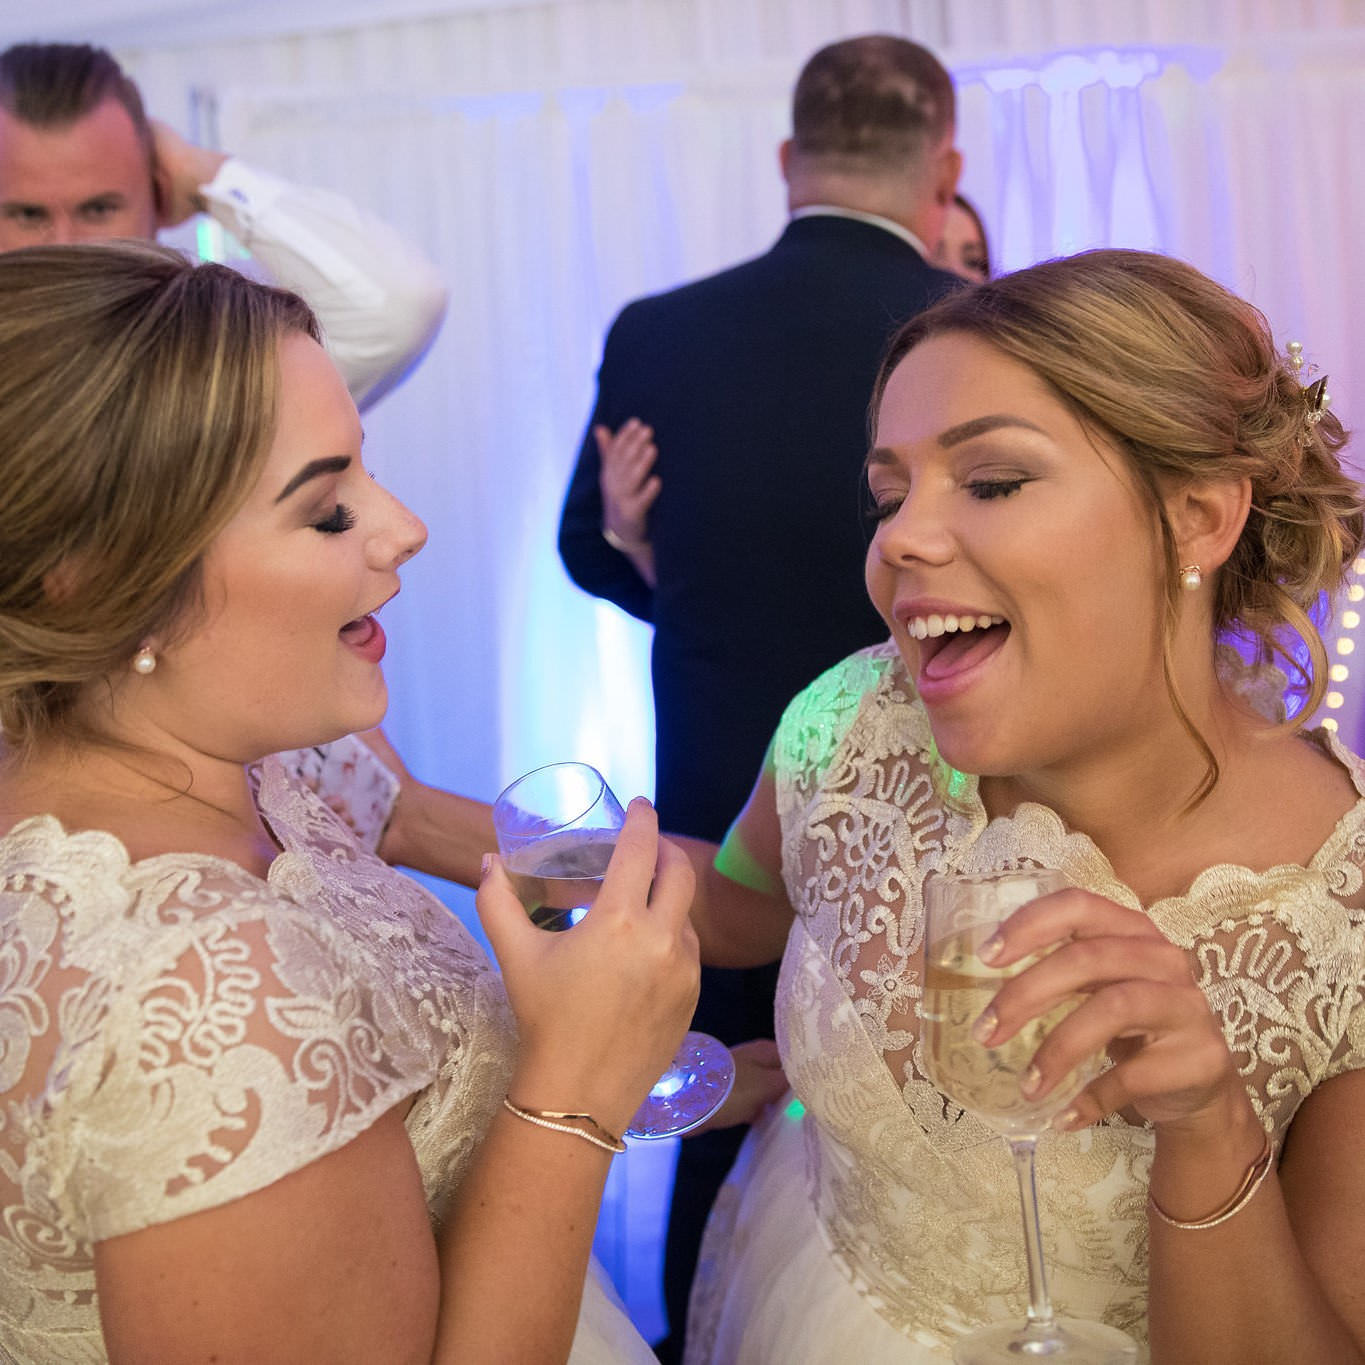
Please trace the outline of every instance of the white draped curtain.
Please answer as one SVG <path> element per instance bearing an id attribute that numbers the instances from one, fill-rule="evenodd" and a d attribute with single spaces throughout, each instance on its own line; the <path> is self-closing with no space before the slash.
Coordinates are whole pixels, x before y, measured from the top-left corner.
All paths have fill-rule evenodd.
<path id="1" fill-rule="evenodd" d="M 413 235 L 441 263 L 451 287 L 451 313 L 428 359 L 367 417 L 367 461 L 431 526 L 431 541 L 388 611 L 392 735 L 419 775 L 486 796 L 526 767 L 568 755 L 595 761 L 625 795 L 652 784 L 647 630 L 571 586 L 554 552 L 558 509 L 589 409 L 603 332 L 621 304 L 763 250 L 785 219 L 776 159 L 791 81 L 802 60 L 820 43 L 862 31 L 899 31 L 935 47 L 958 78 L 965 191 L 980 205 L 1004 269 L 1099 244 L 1153 248 L 1186 258 L 1252 301 L 1326 373 L 1343 418 L 1365 412 L 1365 367 L 1358 320 L 1365 310 L 1365 275 L 1354 258 L 1365 209 L 1357 162 L 1365 140 L 1365 4 L 1360 0 L 1136 0 L 1118 6 L 1056 0 L 572 0 L 496 4 L 472 0 L 237 0 L 70 0 L 45 28 L 0 3 L 0 39 L 89 37 L 115 45 L 158 114 L 269 169 L 343 191 Z M 1355 666 L 1354 614 L 1328 637 L 1336 674 L 1331 715 L 1354 745 L 1362 742 L 1362 662 Z M 657 1323 L 650 1273 L 637 1271 L 628 1290 L 647 1330 Z"/>

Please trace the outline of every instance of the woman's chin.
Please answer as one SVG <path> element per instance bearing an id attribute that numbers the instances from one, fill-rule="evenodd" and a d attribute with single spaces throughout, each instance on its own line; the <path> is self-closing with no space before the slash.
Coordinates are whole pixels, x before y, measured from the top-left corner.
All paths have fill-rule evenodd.
<path id="1" fill-rule="evenodd" d="M 281 745 L 279 749 L 304 749 L 333 742 L 350 734 L 363 733 L 380 726 L 387 712 L 387 690 L 382 688 L 382 695 L 377 701 L 367 705 L 348 708 L 345 714 L 308 728 L 307 734 L 300 728 L 299 737 L 286 745 Z"/>
<path id="2" fill-rule="evenodd" d="M 940 759 L 959 772 L 978 777 L 991 777 L 1008 776 L 1017 770 L 1017 766 L 997 743 L 982 743 L 980 734 L 961 734 L 952 726 L 933 730 L 936 751 Z"/>

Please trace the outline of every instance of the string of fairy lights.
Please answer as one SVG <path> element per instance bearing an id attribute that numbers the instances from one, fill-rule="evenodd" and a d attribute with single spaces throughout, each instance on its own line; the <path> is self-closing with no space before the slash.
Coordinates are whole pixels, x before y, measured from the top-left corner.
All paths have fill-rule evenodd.
<path id="1" fill-rule="evenodd" d="M 1362 619 L 1360 604 L 1365 598 L 1365 555 L 1354 560 L 1345 592 L 1345 604 L 1338 621 L 1339 630 L 1330 647 L 1333 660 L 1329 665 L 1329 682 L 1336 685 L 1329 688 L 1324 699 L 1324 706 L 1330 711 L 1339 711 L 1346 703 L 1346 696 L 1340 686 L 1348 681 L 1357 643 L 1355 636 Z M 1324 728 L 1335 732 L 1340 726 L 1334 715 L 1326 715 L 1320 722 Z"/>
<path id="2" fill-rule="evenodd" d="M 1338 631 L 1330 650 L 1335 657 L 1328 667 L 1329 689 L 1323 698 L 1325 709 L 1339 712 L 1347 702 L 1341 685 L 1348 681 L 1356 645 L 1355 633 L 1361 622 L 1361 612 L 1358 606 L 1365 598 L 1365 584 L 1360 581 L 1365 572 L 1365 555 L 1355 559 L 1348 574 L 1344 605 L 1338 621 Z M 1303 390 L 1307 420 L 1311 427 L 1317 424 L 1331 404 L 1326 375 L 1310 380 L 1317 367 L 1311 364 L 1305 365 L 1302 342 L 1290 340 L 1285 347 L 1288 363 Z M 1327 715 L 1319 721 L 1325 730 L 1338 731 L 1339 723 L 1335 716 Z"/>

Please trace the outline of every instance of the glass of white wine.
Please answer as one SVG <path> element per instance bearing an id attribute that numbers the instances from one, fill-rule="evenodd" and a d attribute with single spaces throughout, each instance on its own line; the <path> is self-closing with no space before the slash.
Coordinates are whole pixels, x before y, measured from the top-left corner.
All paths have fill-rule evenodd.
<path id="1" fill-rule="evenodd" d="M 599 771 L 581 762 L 557 762 L 533 770 L 509 785 L 497 798 L 492 810 L 500 854 L 520 901 L 537 927 L 553 931 L 569 930 L 586 915 L 600 888 L 625 817 L 621 806 Z M 626 1136 L 648 1139 L 676 1136 L 698 1127 L 720 1107 L 733 1087 L 736 1067 L 727 1047 L 709 1035 L 693 1031 L 686 1034 L 670 1066 L 651 1091 L 626 1130 Z"/>
<path id="2" fill-rule="evenodd" d="M 1127 1365 L 1136 1360 L 1137 1345 L 1126 1334 L 1099 1322 L 1057 1318 L 1052 1309 L 1042 1251 L 1034 1167 L 1036 1142 L 1049 1123 L 1097 1074 L 1103 1057 L 1091 1056 L 1045 1095 L 1030 1101 L 1019 1086 L 1046 1034 L 1080 1002 L 1074 999 L 1031 1021 L 1011 1038 L 992 1048 L 978 1042 L 970 1030 L 1004 982 L 1039 960 L 1033 956 L 1001 968 L 990 968 L 978 955 L 981 945 L 1022 905 L 1069 885 L 1061 874 L 1048 868 L 1005 873 L 932 877 L 925 882 L 925 983 L 921 1028 L 923 1060 L 929 1075 L 940 1091 L 1004 1136 L 1012 1155 L 1021 1197 L 1029 1287 L 1029 1306 L 1025 1323 L 992 1324 L 956 1341 L 953 1356 L 958 1365 L 1002 1365 L 1035 1359 L 1074 1365 Z"/>

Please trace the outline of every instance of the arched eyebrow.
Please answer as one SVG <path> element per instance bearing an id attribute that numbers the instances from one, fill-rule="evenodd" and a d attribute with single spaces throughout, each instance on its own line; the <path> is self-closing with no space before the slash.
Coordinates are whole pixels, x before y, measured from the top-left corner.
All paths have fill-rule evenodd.
<path id="1" fill-rule="evenodd" d="M 973 438 L 1001 428 L 1019 428 L 1047 436 L 1045 429 L 1024 418 L 1007 414 L 990 414 L 974 418 L 944 430 L 937 438 L 937 445 L 943 449 L 951 448 Z M 899 463 L 894 451 L 887 447 L 874 447 L 867 454 L 863 469 Z"/>
<path id="2" fill-rule="evenodd" d="M 939 434 L 937 442 L 940 447 L 946 449 L 978 436 L 1001 428 L 1016 427 L 1047 435 L 1043 428 L 1025 418 L 1003 413 L 984 415 L 953 426 Z"/>
<path id="3" fill-rule="evenodd" d="M 338 455 L 311 460 L 291 478 L 275 499 L 275 504 L 281 502 L 305 484 L 315 478 L 342 472 L 348 468 L 351 463 L 351 456 Z"/>

